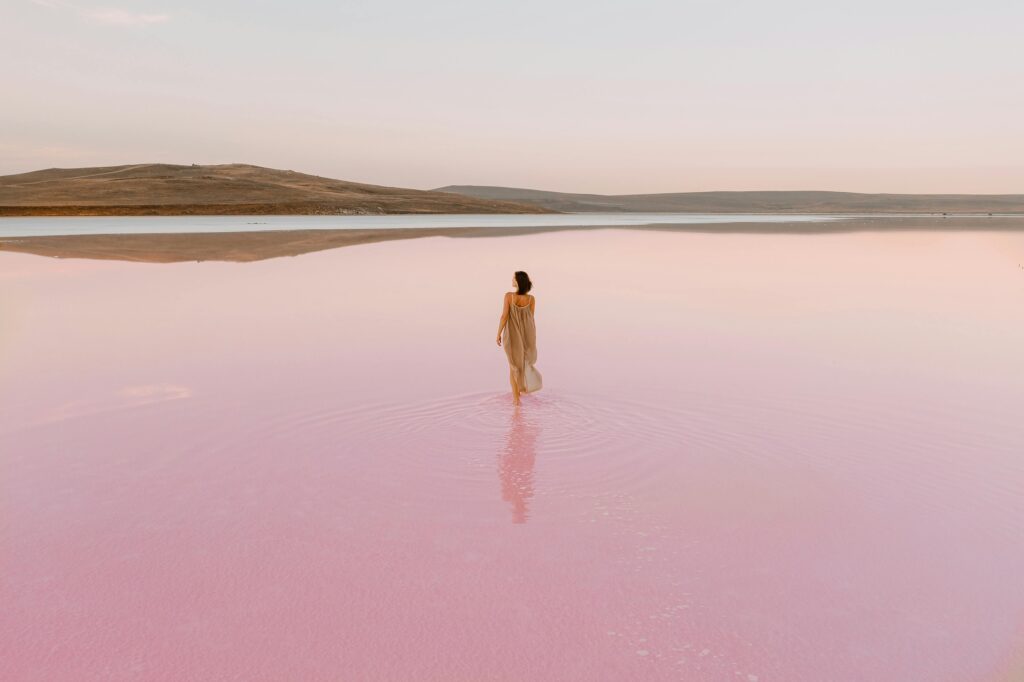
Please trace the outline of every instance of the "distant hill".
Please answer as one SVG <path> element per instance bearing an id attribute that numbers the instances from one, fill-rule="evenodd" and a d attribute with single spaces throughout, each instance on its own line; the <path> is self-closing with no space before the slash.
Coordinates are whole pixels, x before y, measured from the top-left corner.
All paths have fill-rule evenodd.
<path id="1" fill-rule="evenodd" d="M 573 212 L 672 212 L 727 213 L 769 212 L 816 213 L 1024 213 L 1024 194 L 1002 195 L 938 194 L 869 194 L 822 191 L 730 191 L 619 195 L 578 194 L 505 187 L 460 185 L 443 187 L 435 190 L 474 198 L 528 203 L 556 211 Z"/>
<path id="2" fill-rule="evenodd" d="M 369 185 L 244 164 L 193 166 L 162 164 L 143 164 L 125 166 L 43 170 L 15 175 L 0 176 L 0 216 L 57 215 L 188 215 L 309 214 L 320 215 L 438 213 L 548 213 L 548 209 L 508 202 L 444 193 Z"/>

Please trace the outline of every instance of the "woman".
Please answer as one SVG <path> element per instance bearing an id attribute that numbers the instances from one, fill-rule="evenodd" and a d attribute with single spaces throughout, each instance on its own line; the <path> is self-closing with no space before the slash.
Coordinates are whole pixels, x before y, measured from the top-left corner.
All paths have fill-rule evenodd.
<path id="1" fill-rule="evenodd" d="M 515 271 L 513 285 L 517 291 L 505 293 L 496 340 L 498 346 L 504 345 L 510 368 L 510 379 L 513 395 L 513 403 L 519 406 L 521 393 L 532 393 L 542 388 L 542 376 L 534 366 L 537 356 L 534 316 L 536 301 L 535 297 L 528 293 L 533 286 L 526 272 Z"/>

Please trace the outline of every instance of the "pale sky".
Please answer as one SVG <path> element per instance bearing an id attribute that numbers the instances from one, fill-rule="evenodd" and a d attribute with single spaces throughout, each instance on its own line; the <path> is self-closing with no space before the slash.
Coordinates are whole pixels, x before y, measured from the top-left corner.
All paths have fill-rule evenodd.
<path id="1" fill-rule="evenodd" d="M 449 184 L 486 184 L 603 193 L 762 189 L 820 189 L 891 192 L 1024 193 L 1024 3 L 1017 0 L 704 1 L 486 0 L 389 1 L 135 0 L 1 0 L 0 5 L 0 175 L 43 168 L 144 163 L 249 163 L 365 182 L 427 189 Z"/>

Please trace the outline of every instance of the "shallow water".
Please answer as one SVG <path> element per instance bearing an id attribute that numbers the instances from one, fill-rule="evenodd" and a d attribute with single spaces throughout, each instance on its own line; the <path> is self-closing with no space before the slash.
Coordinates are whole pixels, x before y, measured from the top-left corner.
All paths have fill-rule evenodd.
<path id="1" fill-rule="evenodd" d="M 1024 360 L 1024 235 L 1016 233 L 866 233 L 822 236 L 722 235 L 604 230 L 474 240 L 426 239 L 368 245 L 255 263 L 148 264 L 52 259 L 0 253 L 0 557 L 0 679 L 774 680 L 1015 681 L 1024 671 Z M 539 362 L 546 388 L 511 408 L 504 353 L 493 342 L 501 293 L 519 267 L 536 281 Z"/>
<path id="2" fill-rule="evenodd" d="M 84 234 L 144 234 L 216 232 L 220 233 L 285 230 L 381 229 L 486 227 L 505 228 L 595 226 L 634 226 L 668 224 L 681 225 L 747 223 L 822 223 L 858 217 L 854 215 L 757 213 L 714 214 L 653 212 L 603 213 L 533 214 L 491 214 L 483 215 L 461 214 L 377 215 L 314 216 L 308 215 L 284 216 L 178 216 L 12 217 L 0 218 L 0 237 L 46 236 Z"/>

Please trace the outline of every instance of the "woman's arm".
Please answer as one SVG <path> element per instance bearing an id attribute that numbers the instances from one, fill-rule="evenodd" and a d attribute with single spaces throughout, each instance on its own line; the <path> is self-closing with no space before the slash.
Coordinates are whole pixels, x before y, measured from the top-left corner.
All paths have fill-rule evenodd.
<path id="1" fill-rule="evenodd" d="M 499 322 L 496 339 L 497 346 L 501 346 L 501 336 L 509 315 L 510 292 L 506 292 L 503 299 L 502 312 Z"/>

